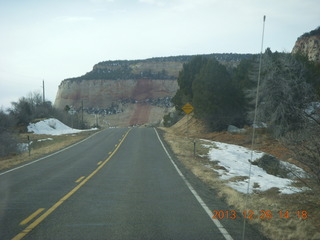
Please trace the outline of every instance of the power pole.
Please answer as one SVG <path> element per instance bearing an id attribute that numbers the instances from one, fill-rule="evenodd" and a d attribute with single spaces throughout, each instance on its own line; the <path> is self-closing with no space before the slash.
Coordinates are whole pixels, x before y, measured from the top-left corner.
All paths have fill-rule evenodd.
<path id="1" fill-rule="evenodd" d="M 45 90 L 44 79 L 43 81 L 43 87 L 42 85 L 43 91 L 43 103 L 45 103 Z"/>
<path id="2" fill-rule="evenodd" d="M 255 140 L 255 129 L 257 117 L 258 102 L 259 96 L 259 92 L 261 76 L 262 59 L 263 51 L 264 39 L 265 25 L 266 17 L 264 14 L 263 19 L 263 25 L 262 32 L 261 47 L 259 63 L 259 70 L 258 77 L 256 94 L 255 101 L 255 107 L 253 123 L 252 128 L 253 128 L 252 132 L 251 149 L 251 160 L 250 160 L 248 177 L 247 192 L 245 198 L 245 211 L 247 211 L 248 201 L 248 196 L 250 193 L 250 182 L 251 178 L 252 162 Z M 245 217 L 243 221 L 243 225 L 242 240 L 246 239 L 245 238 L 246 223 L 246 219 Z"/>
<path id="3" fill-rule="evenodd" d="M 82 126 L 80 127 L 84 128 L 83 125 L 84 127 L 83 116 L 83 100 L 82 100 L 81 104 L 82 118 L 81 116 L 82 120 L 82 124 L 81 122 Z"/>

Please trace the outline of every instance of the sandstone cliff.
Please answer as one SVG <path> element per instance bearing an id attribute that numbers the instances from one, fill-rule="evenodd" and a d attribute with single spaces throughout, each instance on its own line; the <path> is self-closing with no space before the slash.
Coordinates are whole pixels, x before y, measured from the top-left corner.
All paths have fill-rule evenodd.
<path id="1" fill-rule="evenodd" d="M 148 79 L 140 79 L 138 80 L 132 79 L 126 80 L 91 80 L 63 81 L 59 87 L 54 105 L 58 108 L 62 109 L 67 105 L 72 106 L 77 109 L 81 106 L 82 100 L 86 108 L 100 108 L 104 109 L 109 107 L 114 102 L 120 101 L 135 102 L 140 102 L 145 100 L 160 99 L 158 98 L 172 97 L 178 89 L 178 85 L 176 80 Z"/>
<path id="2" fill-rule="evenodd" d="M 59 86 L 54 105 L 57 109 L 64 109 L 67 104 L 75 110 L 79 110 L 83 102 L 84 109 L 88 113 L 102 114 L 106 117 L 105 121 L 117 126 L 138 125 L 149 123 L 155 124 L 161 120 L 164 114 L 170 107 L 170 100 L 175 94 L 178 88 L 177 78 L 180 71 L 185 63 L 191 60 L 193 56 L 179 56 L 175 57 L 164 57 L 141 60 L 132 60 L 106 61 L 96 64 L 91 71 L 82 76 L 63 80 Z M 207 58 L 214 58 L 230 67 L 237 65 L 244 58 L 248 58 L 252 54 L 208 54 Z"/>
<path id="3" fill-rule="evenodd" d="M 54 104 L 55 108 L 63 109 L 66 105 L 73 106 L 79 108 L 83 99 L 86 107 L 103 108 L 108 107 L 114 101 L 125 100 L 142 101 L 148 99 L 154 99 L 174 96 L 178 86 L 176 79 L 185 62 L 190 61 L 193 56 L 177 56 L 175 57 L 164 57 L 141 60 L 132 60 L 106 61 L 96 64 L 91 71 L 82 76 L 63 80 L 59 87 Z M 242 58 L 248 58 L 252 54 L 208 54 L 207 58 L 214 58 L 227 65 L 233 66 L 240 62 Z"/>
<path id="4" fill-rule="evenodd" d="M 296 54 L 297 53 L 307 56 L 310 61 L 314 61 L 315 62 L 320 63 L 320 27 L 318 27 L 318 28 L 308 33 L 303 34 L 302 36 L 298 38 L 292 50 L 292 53 Z"/>

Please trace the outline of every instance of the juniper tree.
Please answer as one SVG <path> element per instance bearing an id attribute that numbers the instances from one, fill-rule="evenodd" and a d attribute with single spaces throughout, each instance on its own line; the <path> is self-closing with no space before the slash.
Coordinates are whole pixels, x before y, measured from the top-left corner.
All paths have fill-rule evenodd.
<path id="1" fill-rule="evenodd" d="M 305 109 L 306 107 L 314 97 L 313 90 L 306 78 L 307 74 L 307 70 L 305 64 L 297 59 L 292 54 L 278 53 L 273 53 L 268 49 L 264 55 L 261 76 L 257 114 L 258 121 L 266 122 L 270 131 L 274 137 L 278 137 L 282 136 L 288 131 L 300 129 L 305 121 Z M 253 89 L 246 95 L 252 99 L 255 95 L 255 89 Z M 256 75 L 254 79 L 258 79 Z"/>

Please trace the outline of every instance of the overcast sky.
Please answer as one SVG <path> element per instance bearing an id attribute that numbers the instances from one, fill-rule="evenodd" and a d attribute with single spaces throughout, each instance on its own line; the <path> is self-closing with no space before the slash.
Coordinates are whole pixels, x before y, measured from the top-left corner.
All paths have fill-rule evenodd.
<path id="1" fill-rule="evenodd" d="M 37 91 L 41 93 L 42 80 L 45 80 L 47 100 L 54 101 L 58 86 L 63 79 L 80 76 L 91 70 L 94 64 L 105 60 L 143 59 L 153 57 L 198 54 L 221 53 L 256 53 L 260 52 L 263 17 L 266 14 L 265 42 L 264 47 L 270 47 L 272 51 L 283 51 L 290 52 L 297 38 L 304 33 L 312 30 L 320 25 L 320 0 L 0 0 L 0 107 L 9 107 L 11 101 L 15 101 L 31 92 Z"/>

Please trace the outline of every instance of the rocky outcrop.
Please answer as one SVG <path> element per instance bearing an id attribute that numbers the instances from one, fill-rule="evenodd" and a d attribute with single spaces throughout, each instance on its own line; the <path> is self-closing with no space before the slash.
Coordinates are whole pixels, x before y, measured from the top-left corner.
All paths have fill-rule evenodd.
<path id="1" fill-rule="evenodd" d="M 175 56 L 173 57 L 164 57 L 141 60 L 132 60 L 106 61 L 96 64 L 91 71 L 82 76 L 63 80 L 59 86 L 54 105 L 57 109 L 64 109 L 68 105 L 73 110 L 70 112 L 79 111 L 83 102 L 84 111 L 90 115 L 95 113 L 106 118 L 103 120 L 111 126 L 119 126 L 157 124 L 168 110 L 172 106 L 170 100 L 175 94 L 178 88 L 177 79 L 180 71 L 183 67 L 183 64 L 191 60 L 194 56 Z M 205 56 L 209 58 L 214 58 L 229 67 L 235 66 L 243 59 L 252 56 L 252 54 L 210 54 Z"/>
<path id="2" fill-rule="evenodd" d="M 85 108 L 108 108 L 114 102 L 126 100 L 133 102 L 140 102 L 148 99 L 150 100 L 168 97 L 173 97 L 178 88 L 177 80 L 165 80 L 157 79 L 153 80 L 149 79 L 141 79 L 137 80 L 131 79 L 126 80 L 78 80 L 76 81 L 66 80 L 61 83 L 59 87 L 54 105 L 57 108 L 62 109 L 67 105 L 72 106 L 75 108 L 79 108 L 83 101 Z"/>
<path id="3" fill-rule="evenodd" d="M 85 108 L 108 108 L 114 102 L 118 101 L 123 102 L 123 100 L 133 102 L 153 102 L 159 98 L 173 97 L 178 88 L 177 79 L 179 72 L 182 68 L 184 63 L 190 61 L 193 56 L 174 56 L 172 57 L 163 57 L 140 60 L 130 60 L 106 61 L 96 64 L 91 71 L 82 76 L 63 80 L 58 89 L 54 105 L 57 109 L 62 109 L 67 105 L 79 108 L 83 101 Z M 209 58 L 214 58 L 223 63 L 231 67 L 238 63 L 244 58 L 252 56 L 251 54 L 210 54 L 205 56 Z"/>
<path id="4" fill-rule="evenodd" d="M 293 55 L 294 54 L 301 54 L 308 57 L 309 60 L 318 63 L 320 63 L 320 27 L 317 28 L 309 33 L 306 33 L 302 35 L 302 36 L 298 38 L 292 50 Z"/>

